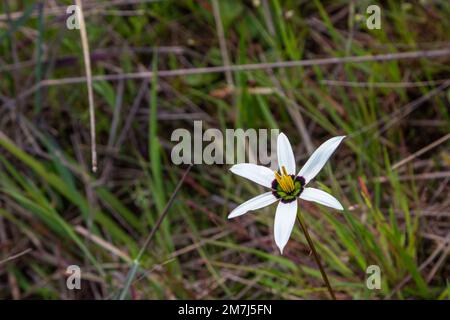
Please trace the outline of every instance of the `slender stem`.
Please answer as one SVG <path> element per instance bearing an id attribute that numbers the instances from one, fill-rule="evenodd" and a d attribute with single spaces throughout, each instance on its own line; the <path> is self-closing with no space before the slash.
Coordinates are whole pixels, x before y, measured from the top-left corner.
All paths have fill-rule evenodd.
<path id="1" fill-rule="evenodd" d="M 183 184 L 193 165 L 191 163 L 188 168 L 185 171 L 183 175 L 178 184 L 173 192 L 164 209 L 147 238 L 138 255 L 136 259 L 139 260 L 142 256 L 145 251 L 153 238 L 154 235 L 159 228 L 162 222 L 169 211 L 170 208 L 178 192 Z"/>
<path id="2" fill-rule="evenodd" d="M 323 268 L 318 255 L 315 249 L 315 247 L 311 238 L 310 237 L 307 227 L 303 219 L 302 219 L 300 211 L 299 212 L 298 216 L 297 214 L 297 219 L 300 225 L 300 226 L 304 233 L 307 241 L 310 247 L 317 265 L 318 266 L 323 279 L 333 300 L 336 300 L 336 298 L 333 290 L 330 284 L 327 276 Z"/>
<path id="3" fill-rule="evenodd" d="M 127 276 L 126 281 L 124 287 L 118 297 L 121 300 L 125 299 L 127 293 L 138 270 L 140 260 L 145 252 L 147 248 L 150 244 L 157 230 L 158 230 L 164 219 L 167 215 L 172 204 L 175 199 L 177 194 L 184 182 L 193 165 L 191 163 L 188 168 L 187 168 L 175 189 L 158 219 L 144 243 L 136 258 L 134 259 L 133 264 Z"/>
<path id="4" fill-rule="evenodd" d="M 82 0 L 76 0 L 76 4 L 80 10 L 76 13 L 79 15 L 78 18 L 81 40 L 86 76 L 86 81 L 88 93 L 89 112 L 90 124 L 91 148 L 91 154 L 92 170 L 95 174 L 97 171 L 97 159 L 96 136 L 96 124 L 95 115 L 94 96 L 92 80 L 92 73 L 90 56 L 89 43 L 86 28 L 82 4 Z"/>

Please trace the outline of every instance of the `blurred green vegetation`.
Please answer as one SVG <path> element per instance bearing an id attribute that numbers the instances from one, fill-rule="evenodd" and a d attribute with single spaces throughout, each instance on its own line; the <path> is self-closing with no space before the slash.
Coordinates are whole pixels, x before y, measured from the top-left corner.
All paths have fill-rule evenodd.
<path id="1" fill-rule="evenodd" d="M 448 140 L 400 166 L 394 165 L 449 133 L 449 126 L 449 57 L 363 62 L 232 72 L 233 88 L 228 87 L 224 73 L 130 79 L 125 75 L 120 81 L 94 81 L 99 172 L 95 174 L 90 171 L 89 102 L 85 82 L 32 87 L 41 80 L 79 77 L 85 75 L 79 30 L 67 30 L 65 10 L 72 1 L 58 1 L 58 8 L 46 2 L 42 11 L 38 1 L 7 1 L 0 4 L 0 298 L 112 298 L 123 285 L 130 265 L 185 169 L 170 162 L 171 134 L 177 128 L 192 129 L 194 120 L 204 120 L 203 128 L 279 128 L 290 137 L 299 166 L 308 158 L 308 137 L 314 147 L 334 135 L 349 135 L 315 184 L 339 198 L 347 209 L 342 213 L 305 203 L 302 210 L 338 299 L 400 299 L 449 298 L 448 242 L 450 209 Z M 272 238 L 274 206 L 229 221 L 226 217 L 234 206 L 261 192 L 255 185 L 229 173 L 227 165 L 195 165 L 142 262 L 142 267 L 131 287 L 130 299 L 190 298 L 275 299 L 329 298 L 300 229 L 295 229 L 282 257 L 277 251 Z M 368 30 L 365 25 L 365 8 L 374 1 L 308 1 L 280 0 L 238 1 L 218 1 L 227 49 L 232 65 L 333 57 L 358 56 L 450 48 L 450 5 L 448 1 L 382 1 L 382 30 Z M 91 54 L 93 75 L 114 75 L 153 70 L 170 70 L 224 65 L 211 0 L 135 1 L 131 5 L 117 0 L 109 2 L 88 1 L 84 9 Z M 80 265 L 83 272 L 83 289 L 78 292 L 66 290 L 64 273 L 67 265 Z M 382 290 L 367 290 L 365 269 L 370 265 L 381 266 Z M 13 260 L 1 261 L 30 247 L 32 251 Z"/>

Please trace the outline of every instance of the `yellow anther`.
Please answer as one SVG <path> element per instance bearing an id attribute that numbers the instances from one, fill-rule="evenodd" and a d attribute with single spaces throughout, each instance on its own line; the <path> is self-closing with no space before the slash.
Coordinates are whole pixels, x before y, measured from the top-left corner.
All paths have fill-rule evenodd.
<path id="1" fill-rule="evenodd" d="M 282 173 L 281 175 L 277 172 L 275 172 L 275 177 L 282 190 L 288 193 L 294 191 L 295 187 L 294 182 L 292 178 L 287 172 L 285 167 L 283 165 L 281 169 Z"/>

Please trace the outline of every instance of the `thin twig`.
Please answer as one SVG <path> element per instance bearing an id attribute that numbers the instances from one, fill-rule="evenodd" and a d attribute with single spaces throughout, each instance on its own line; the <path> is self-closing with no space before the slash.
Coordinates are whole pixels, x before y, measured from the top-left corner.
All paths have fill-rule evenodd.
<path id="1" fill-rule="evenodd" d="M 89 105 L 90 123 L 91 147 L 91 151 L 92 171 L 95 173 L 97 170 L 97 161 L 96 140 L 96 136 L 94 102 L 94 97 L 92 83 L 92 77 L 91 64 L 89 50 L 89 46 L 85 23 L 82 6 L 81 0 L 76 0 L 76 4 L 80 9 L 78 18 L 79 22 L 81 39 L 85 66 Z"/>
<path id="2" fill-rule="evenodd" d="M 450 133 L 442 137 L 425 147 L 417 151 L 411 155 L 393 165 L 391 170 L 394 170 L 400 167 L 413 160 L 424 153 L 436 147 L 441 144 L 450 139 Z"/>
<path id="3" fill-rule="evenodd" d="M 450 171 L 439 171 L 435 172 L 428 172 L 419 174 L 411 175 L 402 175 L 397 177 L 398 181 L 409 181 L 414 180 L 412 181 L 423 180 L 433 180 L 438 179 L 449 178 L 450 176 Z M 370 180 L 371 181 L 382 183 L 385 183 L 389 181 L 389 177 L 385 176 L 379 176 L 381 177 L 376 177 Z"/>
<path id="4" fill-rule="evenodd" d="M 215 73 L 222 73 L 229 70 L 233 72 L 248 71 L 282 68 L 287 68 L 313 66 L 351 63 L 378 62 L 396 60 L 443 57 L 450 56 L 450 48 L 426 51 L 415 51 L 396 53 L 391 53 L 376 55 L 337 57 L 302 60 L 284 61 L 223 66 L 189 68 L 170 70 L 158 70 L 158 77 L 170 77 L 202 74 Z M 114 74 L 93 76 L 92 81 L 116 81 L 126 79 L 135 79 L 150 78 L 155 74 L 151 71 L 142 71 L 144 72 L 118 74 Z M 77 83 L 82 83 L 86 81 L 86 77 L 71 77 L 73 78 L 54 79 L 50 79 L 40 82 L 45 86 L 74 84 Z"/>
<path id="5" fill-rule="evenodd" d="M 282 68 L 305 67 L 311 66 L 341 64 L 371 62 L 380 62 L 385 61 L 443 57 L 450 56 L 450 48 L 425 51 L 415 51 L 396 53 L 391 53 L 376 55 L 354 56 L 325 58 L 304 60 L 282 61 L 267 63 L 260 63 L 211 67 L 189 68 L 170 70 L 158 70 L 158 78 L 215 73 L 223 73 L 228 70 L 234 72 L 251 71 L 258 70 Z M 21 94 L 17 97 L 3 104 L 0 109 L 4 108 L 12 109 L 15 102 L 23 100 L 37 90 L 44 87 L 83 83 L 87 81 L 87 77 L 71 77 L 73 78 L 51 79 L 44 80 L 30 88 L 22 90 Z M 92 82 L 103 81 L 119 81 L 123 80 L 152 78 L 155 74 L 151 71 L 146 71 L 142 72 L 92 76 Z M 436 90 L 441 90 L 447 83 L 446 82 Z"/>
<path id="6" fill-rule="evenodd" d="M 228 67 L 231 63 L 229 57 L 225 38 L 223 26 L 220 12 L 220 8 L 218 0 L 212 0 L 213 7 L 213 11 L 219 42 L 221 54 L 223 60 L 224 66 Z M 233 78 L 232 74 L 230 70 L 226 70 L 225 73 L 227 83 L 230 88 L 234 87 Z"/>
<path id="7" fill-rule="evenodd" d="M 392 126 L 395 122 L 408 115 L 415 110 L 424 103 L 440 93 L 447 88 L 450 84 L 450 80 L 444 82 L 438 87 L 428 92 L 424 95 L 415 100 L 409 102 L 405 105 L 373 122 L 372 123 L 357 130 L 348 135 L 349 138 L 357 136 L 374 128 L 384 123 L 385 125 L 381 130 L 384 132 L 388 127 Z M 372 140 L 379 136 L 380 133 L 377 131 L 371 138 L 364 143 L 368 144 Z"/>
<path id="8" fill-rule="evenodd" d="M 323 279 L 333 300 L 336 300 L 336 297 L 332 288 L 330 284 L 327 276 L 323 268 L 319 258 L 312 240 L 310 237 L 307 227 L 303 220 L 301 216 L 301 215 L 300 211 L 298 215 L 297 214 L 297 219 L 303 232 L 312 252 L 317 265 L 318 266 Z"/>
<path id="9" fill-rule="evenodd" d="M 137 257 L 139 260 L 152 240 L 154 235 L 159 228 L 162 222 L 166 216 L 172 204 L 175 199 L 178 192 L 183 184 L 189 173 L 193 165 L 191 164 L 190 164 L 184 173 L 178 184 L 175 189 L 166 205 L 152 230 L 151 231 L 140 251 Z"/>
<path id="10" fill-rule="evenodd" d="M 126 295 L 139 267 L 140 260 L 150 244 L 155 234 L 164 220 L 168 213 L 170 208 L 174 201 L 180 189 L 188 175 L 193 165 L 191 163 L 186 170 L 183 175 L 171 196 L 162 212 L 144 243 L 142 247 L 134 261 L 132 266 L 127 276 L 126 282 L 119 296 L 120 301 L 121 300 L 125 299 Z"/>
<path id="11" fill-rule="evenodd" d="M 101 14 L 105 12 L 107 8 L 114 6 L 128 5 L 137 4 L 157 2 L 162 0 L 125 0 L 113 1 L 109 0 L 102 3 L 96 3 L 92 1 L 92 3 L 87 3 L 85 7 L 86 7 L 86 16 L 93 14 Z M 67 5 L 61 5 L 63 6 L 45 8 L 45 17 L 52 16 L 59 17 L 63 17 L 67 15 Z M 23 11 L 11 12 L 11 19 L 15 20 L 20 18 L 24 13 Z M 7 14 L 0 14 L 0 21 L 7 21 Z M 38 13 L 34 12 L 29 16 L 33 18 L 38 16 Z"/>
<path id="12" fill-rule="evenodd" d="M 78 225 L 74 228 L 77 233 L 83 235 L 86 239 L 90 240 L 111 253 L 116 256 L 119 257 L 125 261 L 130 263 L 132 260 L 127 254 L 105 240 L 79 225 Z"/>
<path id="13" fill-rule="evenodd" d="M 0 261 L 0 265 L 4 264 L 8 262 L 18 258 L 22 256 L 27 254 L 33 250 L 30 248 L 27 249 L 21 252 L 11 256 L 5 259 Z"/>
<path id="14" fill-rule="evenodd" d="M 437 94 L 441 92 L 445 89 L 450 85 L 450 80 L 443 83 L 438 87 L 428 92 L 424 95 L 415 100 L 410 103 L 399 109 L 399 114 L 394 115 L 390 121 L 389 121 L 373 135 L 372 139 L 374 139 L 382 134 L 386 131 L 396 123 L 402 119 L 406 117 L 414 111 L 426 101 Z"/>
<path id="15" fill-rule="evenodd" d="M 450 80 L 450 79 L 440 79 L 428 81 L 404 82 L 361 82 L 347 81 L 331 80 L 325 79 L 327 80 L 320 80 L 319 83 L 324 85 L 333 86 L 351 87 L 362 88 L 411 88 L 429 86 L 434 86 L 439 85 Z"/>

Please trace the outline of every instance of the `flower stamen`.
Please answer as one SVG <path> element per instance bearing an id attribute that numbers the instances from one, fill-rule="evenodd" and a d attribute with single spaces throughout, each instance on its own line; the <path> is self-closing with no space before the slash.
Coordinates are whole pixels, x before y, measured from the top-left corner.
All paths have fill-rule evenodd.
<path id="1" fill-rule="evenodd" d="M 291 176 L 287 173 L 286 169 L 283 165 L 282 168 L 282 172 L 281 176 L 278 172 L 275 171 L 275 176 L 276 180 L 284 192 L 290 193 L 295 190 L 295 187 L 294 182 Z"/>

